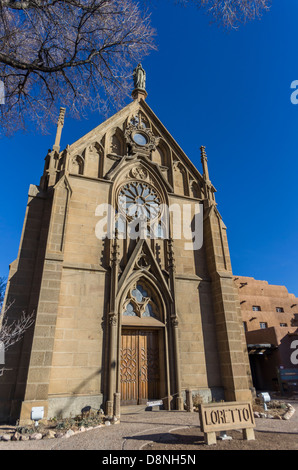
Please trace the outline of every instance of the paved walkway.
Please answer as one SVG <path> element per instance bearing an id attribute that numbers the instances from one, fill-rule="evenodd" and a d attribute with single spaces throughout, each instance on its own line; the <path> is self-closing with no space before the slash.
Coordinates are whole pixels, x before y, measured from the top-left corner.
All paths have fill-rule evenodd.
<path id="1" fill-rule="evenodd" d="M 77 434 L 67 439 L 64 438 L 35 441 L 0 442 L 0 450 L 94 450 L 110 451 L 117 450 L 127 451 L 136 450 L 140 450 L 149 443 L 157 440 L 160 435 L 163 435 L 163 439 L 171 441 L 170 431 L 199 425 L 199 420 L 198 413 L 188 413 L 184 411 L 145 411 L 144 406 L 137 406 L 122 409 L 121 422 L 118 424 L 107 426 Z M 256 419 L 256 430 L 270 431 L 280 433 L 298 433 L 298 402 L 291 402 L 296 411 L 290 421 L 270 419 Z"/>

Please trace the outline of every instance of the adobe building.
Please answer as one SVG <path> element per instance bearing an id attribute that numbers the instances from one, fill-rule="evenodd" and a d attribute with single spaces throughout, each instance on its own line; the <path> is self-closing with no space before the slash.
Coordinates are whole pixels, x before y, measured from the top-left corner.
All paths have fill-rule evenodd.
<path id="1" fill-rule="evenodd" d="M 298 341 L 298 298 L 293 294 L 289 293 L 285 286 L 271 285 L 266 281 L 255 280 L 253 277 L 235 276 L 234 281 L 238 290 L 250 362 L 252 377 L 254 386 L 257 390 L 282 391 L 298 390 L 298 368 L 291 359 L 294 350 L 292 346 L 293 341 Z M 283 377 L 283 370 L 293 371 L 294 380 L 290 380 L 292 374 Z"/>
<path id="2" fill-rule="evenodd" d="M 215 201 L 215 189 L 209 178 L 205 148 L 201 147 L 202 175 L 196 168 L 147 104 L 143 69 L 139 66 L 135 72 L 135 86 L 130 103 L 116 114 L 64 149 L 60 150 L 60 138 L 64 121 L 64 108 L 60 113 L 55 144 L 46 156 L 44 171 L 39 185 L 30 185 L 24 225 L 17 259 L 11 264 L 6 299 L 15 301 L 9 314 L 16 319 L 22 310 L 36 312 L 35 326 L 6 355 L 6 372 L 0 379 L 0 419 L 20 419 L 21 423 L 30 419 L 32 407 L 44 407 L 45 417 L 76 415 L 83 407 L 102 408 L 108 415 L 119 414 L 119 405 L 142 404 L 149 400 L 162 399 L 166 409 L 183 409 L 186 389 L 202 396 L 205 401 L 217 400 L 240 401 L 251 399 L 249 367 L 238 294 L 233 279 L 226 230 Z M 186 249 L 185 240 L 179 236 L 179 213 L 192 216 L 186 223 L 191 231 L 198 215 L 203 226 L 203 244 Z M 155 236 L 148 235 L 149 225 L 137 237 L 123 236 L 125 222 L 133 224 L 137 213 L 144 223 L 155 221 Z M 103 204 L 115 207 L 116 229 L 112 229 L 112 217 L 103 221 Z M 165 206 L 170 208 L 168 226 L 162 217 Z M 111 232 L 112 236 L 101 236 L 105 226 Z"/>

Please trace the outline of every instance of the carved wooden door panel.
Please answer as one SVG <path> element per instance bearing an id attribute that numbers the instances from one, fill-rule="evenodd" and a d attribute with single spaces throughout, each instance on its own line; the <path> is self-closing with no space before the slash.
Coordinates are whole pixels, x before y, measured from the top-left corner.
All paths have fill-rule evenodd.
<path id="1" fill-rule="evenodd" d="M 157 331 L 140 331 L 139 334 L 139 403 L 146 403 L 148 399 L 155 399 L 159 398 L 159 353 Z"/>
<path id="2" fill-rule="evenodd" d="M 122 341 L 120 353 L 120 371 L 121 393 L 121 399 L 123 404 L 132 404 L 137 403 L 138 389 L 138 336 L 137 331 L 131 330 L 133 331 L 126 331 L 122 333 Z"/>
<path id="3" fill-rule="evenodd" d="M 145 404 L 150 399 L 154 399 L 159 398 L 159 356 L 158 335 L 157 331 L 127 330 L 122 331 L 122 341 L 120 355 L 121 404 Z"/>

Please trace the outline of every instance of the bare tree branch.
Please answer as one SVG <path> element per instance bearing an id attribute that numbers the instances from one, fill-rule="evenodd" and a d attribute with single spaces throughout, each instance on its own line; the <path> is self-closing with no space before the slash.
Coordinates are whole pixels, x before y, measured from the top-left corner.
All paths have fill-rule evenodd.
<path id="1" fill-rule="evenodd" d="M 150 24 L 150 15 L 133 0 L 0 0 L 0 80 L 4 81 L 5 93 L 5 104 L 0 106 L 0 135 L 8 134 L 25 127 L 25 123 L 31 120 L 36 122 L 40 129 L 46 131 L 49 122 L 56 118 L 61 105 L 67 107 L 69 116 L 80 117 L 86 109 L 104 111 L 110 106 L 121 105 L 131 86 L 131 78 L 132 70 L 143 57 L 155 48 L 153 40 L 154 32 Z"/>
<path id="2" fill-rule="evenodd" d="M 0 0 L 0 80 L 4 81 L 5 103 L 0 105 L 0 135 L 10 134 L 25 127 L 32 120 L 41 131 L 46 131 L 50 122 L 56 120 L 60 106 L 67 107 L 69 116 L 78 117 L 96 110 L 104 113 L 110 108 L 114 109 L 121 106 L 124 98 L 130 91 L 132 70 L 143 57 L 154 49 L 154 32 L 150 24 L 150 16 L 144 6 L 150 4 L 147 0 L 104 0 Z M 173 0 L 184 5 L 192 3 L 207 13 L 217 22 L 228 28 L 237 28 L 239 24 L 259 17 L 270 8 L 270 0 Z"/>
<path id="3" fill-rule="evenodd" d="M 0 318 L 0 352 L 5 355 L 8 349 L 15 344 L 21 340 L 27 330 L 34 324 L 35 318 L 35 313 L 28 314 L 24 312 L 22 312 L 19 318 L 15 320 L 11 321 L 8 314 L 14 303 L 14 301 L 6 306 Z M 4 367 L 0 367 L 0 376 L 2 376 L 5 370 L 9 370 Z"/>
<path id="4" fill-rule="evenodd" d="M 24 333 L 34 322 L 34 312 L 27 314 L 23 311 L 19 319 L 9 323 L 8 318 L 4 317 L 1 328 L 0 333 L 0 341 L 4 346 L 4 350 L 7 351 L 7 349 L 19 341 L 23 337 Z M 8 308 L 6 312 L 7 314 Z"/>
<path id="5" fill-rule="evenodd" d="M 207 14 L 211 15 L 214 21 L 228 28 L 238 28 L 239 24 L 256 19 L 262 16 L 262 14 L 270 9 L 271 0 L 176 0 L 178 3 L 186 5 L 191 3 L 204 10 Z"/>

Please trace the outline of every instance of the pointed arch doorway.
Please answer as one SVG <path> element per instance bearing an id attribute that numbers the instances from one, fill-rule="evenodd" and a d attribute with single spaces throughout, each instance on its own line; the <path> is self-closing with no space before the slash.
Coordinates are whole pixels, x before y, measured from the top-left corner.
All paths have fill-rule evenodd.
<path id="1" fill-rule="evenodd" d="M 121 341 L 120 360 L 120 369 L 121 405 L 145 404 L 149 399 L 161 399 L 161 380 L 160 343 L 161 331 L 150 329 L 122 329 Z"/>
<path id="2" fill-rule="evenodd" d="M 119 373 L 120 383 L 121 405 L 129 405 L 146 404 L 148 400 L 153 400 L 160 399 L 166 395 L 166 371 L 167 367 L 165 342 L 166 332 L 160 305 L 154 291 L 148 283 L 144 283 L 144 280 L 137 280 L 131 287 L 127 293 L 125 302 L 123 307 L 119 356 Z"/>

